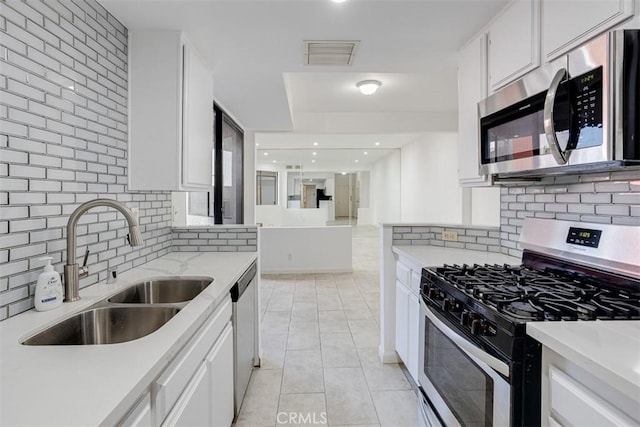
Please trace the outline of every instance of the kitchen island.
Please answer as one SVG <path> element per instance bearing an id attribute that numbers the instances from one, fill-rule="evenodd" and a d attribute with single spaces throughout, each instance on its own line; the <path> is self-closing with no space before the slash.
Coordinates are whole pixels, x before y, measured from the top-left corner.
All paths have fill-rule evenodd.
<path id="1" fill-rule="evenodd" d="M 7 426 L 29 425 L 63 426 L 114 425 L 121 422 L 140 398 L 148 393 L 151 385 L 220 306 L 228 303 L 230 289 L 257 257 L 256 252 L 216 253 L 174 252 L 121 274 L 114 284 L 100 283 L 80 290 L 81 301 L 66 303 L 58 309 L 45 312 L 29 311 L 6 320 L 0 324 L 0 364 L 2 380 L 0 387 L 0 425 Z M 95 345 L 26 346 L 21 344 L 25 339 L 139 281 L 157 276 L 209 276 L 214 278 L 213 283 L 197 296 L 157 331 L 136 340 L 117 344 Z"/>

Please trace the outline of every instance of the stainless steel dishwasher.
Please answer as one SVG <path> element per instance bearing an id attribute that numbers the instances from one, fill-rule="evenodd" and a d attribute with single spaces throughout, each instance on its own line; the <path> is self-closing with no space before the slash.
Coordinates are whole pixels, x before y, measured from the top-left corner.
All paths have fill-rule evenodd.
<path id="1" fill-rule="evenodd" d="M 234 354 L 234 399 L 235 415 L 238 415 L 251 375 L 254 366 L 259 366 L 259 357 L 257 353 L 257 290 L 256 279 L 257 265 L 255 261 L 231 289 Z"/>

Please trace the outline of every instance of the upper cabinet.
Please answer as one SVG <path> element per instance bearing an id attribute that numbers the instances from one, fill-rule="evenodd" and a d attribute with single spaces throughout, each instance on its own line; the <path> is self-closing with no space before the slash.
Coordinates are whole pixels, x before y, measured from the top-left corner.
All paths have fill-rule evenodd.
<path id="1" fill-rule="evenodd" d="M 597 0 L 586 2 L 577 2 L 573 0 L 554 0 L 542 2 L 542 45 L 545 62 L 556 58 L 593 37 L 611 28 L 634 15 L 634 0 Z"/>
<path id="2" fill-rule="evenodd" d="M 212 185 L 213 114 L 213 75 L 206 63 L 180 32 L 170 31 L 130 31 L 129 39 L 129 190 L 170 190 L 181 191 L 210 189 Z"/>
<path id="3" fill-rule="evenodd" d="M 493 92 L 520 77 L 529 71 L 534 69 L 540 65 L 540 45 L 539 41 L 540 21 L 540 0 L 515 0 L 508 4 L 500 13 L 490 25 L 488 31 L 488 51 L 489 89 Z"/>
<path id="4" fill-rule="evenodd" d="M 487 96 L 487 39 L 485 33 L 481 33 L 468 43 L 458 54 L 458 178 L 461 186 L 482 186 L 490 183 L 486 175 L 479 175 L 479 121 L 477 103 Z"/>

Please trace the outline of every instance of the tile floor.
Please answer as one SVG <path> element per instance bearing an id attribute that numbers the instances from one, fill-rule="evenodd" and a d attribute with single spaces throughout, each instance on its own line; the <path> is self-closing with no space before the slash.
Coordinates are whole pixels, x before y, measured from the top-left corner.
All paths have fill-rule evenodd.
<path id="1" fill-rule="evenodd" d="M 408 427 L 417 426 L 417 398 L 399 365 L 381 363 L 377 355 L 379 339 L 379 272 L 377 227 L 361 227 L 353 228 L 353 272 L 346 274 L 263 275 L 261 283 L 261 308 L 263 355 L 261 368 L 254 370 L 236 425 L 238 427 L 268 427 L 298 425 Z"/>

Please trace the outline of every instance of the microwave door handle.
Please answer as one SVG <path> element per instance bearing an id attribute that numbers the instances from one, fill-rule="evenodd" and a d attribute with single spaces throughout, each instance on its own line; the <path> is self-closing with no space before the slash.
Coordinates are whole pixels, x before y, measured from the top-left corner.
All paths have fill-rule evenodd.
<path id="1" fill-rule="evenodd" d="M 510 370 L 508 365 L 500 360 L 492 356 L 468 341 L 462 337 L 442 322 L 436 315 L 432 313 L 431 309 L 427 307 L 426 311 L 426 315 L 436 328 L 463 350 L 471 356 L 483 362 L 494 370 L 508 378 L 510 377 L 509 372 Z"/>
<path id="2" fill-rule="evenodd" d="M 565 78 L 567 74 L 567 69 L 561 68 L 555 75 L 547 92 L 544 105 L 543 116 L 544 130 L 551 153 L 558 164 L 562 165 L 567 163 L 567 159 L 561 148 L 556 135 L 553 118 L 554 114 L 554 107 L 556 95 L 559 85 Z"/>

